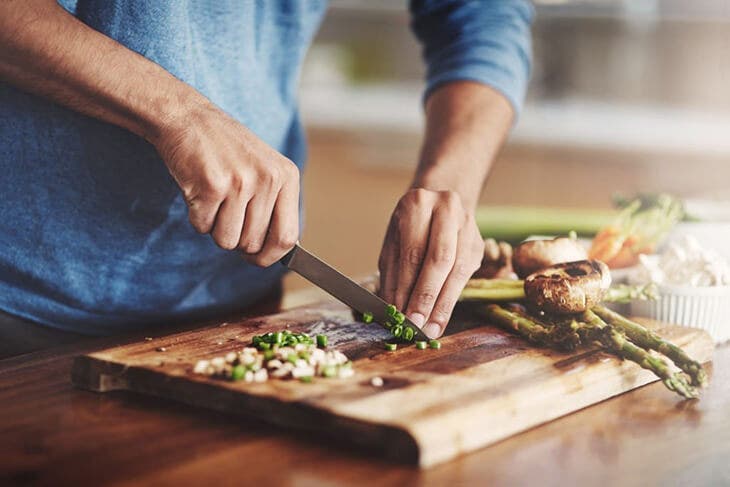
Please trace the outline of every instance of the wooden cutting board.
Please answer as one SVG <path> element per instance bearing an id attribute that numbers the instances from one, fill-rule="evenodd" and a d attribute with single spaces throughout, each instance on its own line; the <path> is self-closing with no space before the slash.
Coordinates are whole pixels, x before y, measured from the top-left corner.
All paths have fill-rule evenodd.
<path id="1" fill-rule="evenodd" d="M 486 324 L 474 308 L 457 310 L 440 350 L 419 350 L 412 346 L 387 353 L 382 344 L 389 334 L 377 325 L 354 324 L 350 310 L 334 302 L 291 310 L 281 314 L 218 325 L 100 351 L 76 358 L 71 375 L 76 386 L 100 392 L 126 390 L 159 396 L 207 408 L 257 417 L 278 425 L 312 431 L 365 447 L 397 460 L 427 467 L 488 445 L 522 431 L 656 380 L 655 376 L 632 363 L 617 359 L 598 350 L 585 350 L 568 354 L 532 347 L 518 337 Z M 196 361 L 238 350 L 250 343 L 251 336 L 288 327 L 293 331 L 328 334 L 330 346 L 345 352 L 354 362 L 355 375 L 347 379 L 316 378 L 312 383 L 273 380 L 263 383 L 228 382 L 191 373 Z M 710 337 L 702 331 L 643 321 L 702 362 L 710 361 L 713 347 Z M 383 377 L 383 387 L 371 386 L 371 377 Z"/>

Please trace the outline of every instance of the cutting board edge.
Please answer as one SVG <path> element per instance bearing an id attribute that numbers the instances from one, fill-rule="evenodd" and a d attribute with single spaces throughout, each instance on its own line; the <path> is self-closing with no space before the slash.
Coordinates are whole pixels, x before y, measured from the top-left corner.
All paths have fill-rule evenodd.
<path id="1" fill-rule="evenodd" d="M 95 392 L 107 392 L 115 390 L 126 390 L 128 386 L 125 375 L 126 370 L 130 367 L 124 364 L 95 357 L 95 354 L 90 354 L 76 356 L 73 361 L 71 371 L 71 380 L 74 386 L 83 389 Z"/>
<path id="2" fill-rule="evenodd" d="M 163 370 L 147 365 L 126 365 L 110 359 L 112 352 L 120 347 L 115 347 L 75 358 L 72 370 L 72 381 L 80 388 L 98 392 L 124 390 L 154 396 L 195 406 L 238 414 L 248 414 L 272 424 L 300 429 L 309 422 L 315 423 L 310 416 L 321 417 L 343 430 L 345 435 L 359 441 L 353 442 L 372 450 L 377 450 L 389 458 L 426 468 L 492 444 L 527 430 L 654 381 L 653 376 L 647 372 L 650 378 L 644 382 L 608 395 L 597 401 L 588 399 L 585 404 L 576 409 L 569 408 L 546 419 L 533 422 L 485 442 L 443 455 L 429 453 L 410 424 L 400 424 L 383 420 L 369 421 L 365 418 L 342 415 L 321 405 L 313 406 L 300 401 L 283 399 L 268 395 L 260 395 L 252 400 L 270 403 L 276 401 L 289 407 L 295 403 L 299 409 L 310 413 L 305 422 L 268 417 L 260 412 L 243 409 L 235 410 L 211 405 L 209 401 L 197 401 L 194 394 L 190 397 L 181 397 L 178 393 L 136 386 L 134 376 L 139 373 L 156 375 L 158 381 L 167 385 L 188 382 L 190 376 L 167 376 Z M 707 332 L 693 329 L 691 333 L 699 342 L 709 343 L 709 350 L 715 349 Z M 373 442 L 372 437 L 359 437 L 358 432 L 374 431 L 383 436 Z M 387 452 L 375 446 L 389 445 L 394 452 Z M 220 389 L 214 384 L 206 384 L 214 391 Z M 228 390 L 230 394 L 240 400 L 235 390 Z M 248 394 L 243 399 L 249 402 L 254 395 Z M 386 441 L 384 437 L 394 437 L 396 441 Z M 703 363 L 711 361 L 711 354 Z M 203 380 L 194 382 L 205 385 Z M 329 418 L 324 415 L 331 414 Z"/>
<path id="3" fill-rule="evenodd" d="M 72 368 L 72 382 L 77 387 L 97 393 L 124 391 L 181 403 L 209 411 L 213 410 L 236 416 L 246 416 L 282 428 L 290 428 L 304 432 L 311 431 L 340 442 L 343 430 L 347 435 L 347 443 L 367 450 L 379 452 L 383 457 L 402 463 L 417 465 L 421 454 L 421 447 L 406 426 L 394 422 L 376 421 L 340 415 L 329 409 L 298 400 L 283 400 L 270 394 L 243 394 L 233 389 L 221 388 L 215 383 L 204 379 L 191 381 L 189 376 L 167 376 L 162 371 L 150 366 L 130 366 L 107 359 L 100 359 L 92 354 L 76 356 Z M 217 404 L 211 401 L 211 397 L 226 396 L 227 401 Z M 286 414 L 278 414 L 271 410 L 272 405 L 276 408 L 286 408 Z M 155 387 L 144 387 L 144 383 L 152 383 L 144 378 L 155 378 Z M 187 389 L 187 393 L 182 395 L 178 391 Z M 292 416 L 292 410 L 299 412 Z"/>

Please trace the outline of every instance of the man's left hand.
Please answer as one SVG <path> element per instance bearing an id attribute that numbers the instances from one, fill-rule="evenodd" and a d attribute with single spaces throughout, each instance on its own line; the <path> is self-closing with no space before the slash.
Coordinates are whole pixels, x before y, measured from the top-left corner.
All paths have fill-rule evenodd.
<path id="1" fill-rule="evenodd" d="M 422 188 L 415 188 L 408 191 L 399 201 L 389 223 L 379 261 L 381 297 L 401 310 L 429 337 L 436 338 L 442 335 L 461 292 L 472 274 L 479 268 L 484 252 L 484 244 L 473 214 L 465 208 L 459 195 L 453 191 L 435 191 Z"/>

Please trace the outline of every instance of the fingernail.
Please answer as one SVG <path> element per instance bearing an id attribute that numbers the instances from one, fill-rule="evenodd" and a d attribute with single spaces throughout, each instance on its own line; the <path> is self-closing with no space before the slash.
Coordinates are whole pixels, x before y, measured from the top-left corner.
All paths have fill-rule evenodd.
<path id="1" fill-rule="evenodd" d="M 425 322 L 425 318 L 422 314 L 418 313 L 414 313 L 409 316 L 409 317 L 412 323 L 418 327 L 420 329 L 422 328 Z"/>
<path id="2" fill-rule="evenodd" d="M 429 338 L 433 339 L 438 338 L 441 334 L 441 326 L 438 324 L 433 322 L 427 324 L 423 329 L 424 334 L 426 334 Z"/>

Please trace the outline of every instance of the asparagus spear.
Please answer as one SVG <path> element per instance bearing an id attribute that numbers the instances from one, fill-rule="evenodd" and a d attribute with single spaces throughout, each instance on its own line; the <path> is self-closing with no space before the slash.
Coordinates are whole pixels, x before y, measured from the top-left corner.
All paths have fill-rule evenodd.
<path id="1" fill-rule="evenodd" d="M 493 279 L 475 278 L 469 280 L 466 287 L 470 288 L 489 289 L 523 288 L 524 284 L 524 281 L 515 279 Z"/>
<path id="2" fill-rule="evenodd" d="M 477 300 L 495 302 L 503 302 L 520 301 L 525 299 L 524 287 L 524 281 L 520 280 L 492 279 L 470 279 L 461 294 L 460 300 Z M 640 286 L 619 285 L 610 287 L 603 299 L 604 302 L 628 302 L 632 300 L 649 300 L 656 299 L 656 288 L 652 285 Z"/>
<path id="3" fill-rule="evenodd" d="M 689 375 L 693 385 L 702 387 L 706 386 L 708 379 L 702 364 L 692 359 L 679 347 L 663 339 L 658 335 L 647 329 L 641 325 L 630 320 L 602 306 L 596 306 L 592 311 L 603 320 L 620 330 L 632 341 L 643 348 L 655 350 L 664 355 L 674 362 L 679 368 Z"/>
<path id="4" fill-rule="evenodd" d="M 658 298 L 656 286 L 653 284 L 649 284 L 641 286 L 633 286 L 622 284 L 613 286 L 609 289 L 604 297 L 603 301 L 607 302 L 626 303 L 635 300 L 655 300 Z"/>
<path id="5" fill-rule="evenodd" d="M 580 340 L 577 334 L 571 329 L 559 329 L 556 326 L 539 322 L 525 313 L 521 312 L 514 308 L 509 310 L 495 304 L 486 305 L 486 313 L 491 323 L 495 324 L 503 328 L 516 332 L 525 338 L 532 342 L 550 346 L 565 350 L 573 350 L 579 344 Z"/>
<path id="6" fill-rule="evenodd" d="M 583 321 L 567 320 L 554 324 L 540 322 L 518 309 L 509 310 L 495 304 L 486 306 L 486 313 L 491 322 L 509 330 L 514 331 L 530 341 L 555 347 L 574 349 L 581 341 L 582 336 L 584 342 L 595 341 L 610 351 L 621 357 L 635 362 L 643 368 L 650 370 L 663 380 L 666 387 L 687 398 L 693 398 L 698 396 L 697 390 L 689 384 L 683 375 L 673 373 L 662 359 L 651 355 L 648 351 L 638 347 L 617 330 L 603 321 L 600 317 L 589 311 L 582 316 Z"/>
<path id="7" fill-rule="evenodd" d="M 462 300 L 475 300 L 495 302 L 509 302 L 520 301 L 525 298 L 525 293 L 522 287 L 487 288 L 473 287 L 466 287 L 462 292 L 459 299 Z M 516 281 L 521 283 L 523 281 Z"/>
<path id="8" fill-rule="evenodd" d="M 585 321 L 585 327 L 592 332 L 591 335 L 605 347 L 621 357 L 633 361 L 643 368 L 650 370 L 660 378 L 667 388 L 687 398 L 695 398 L 699 395 L 697 389 L 689 383 L 682 373 L 673 373 L 666 362 L 660 358 L 651 355 L 649 351 L 639 347 L 631 341 L 623 334 L 607 323 L 593 311 L 586 311 L 582 317 Z"/>

